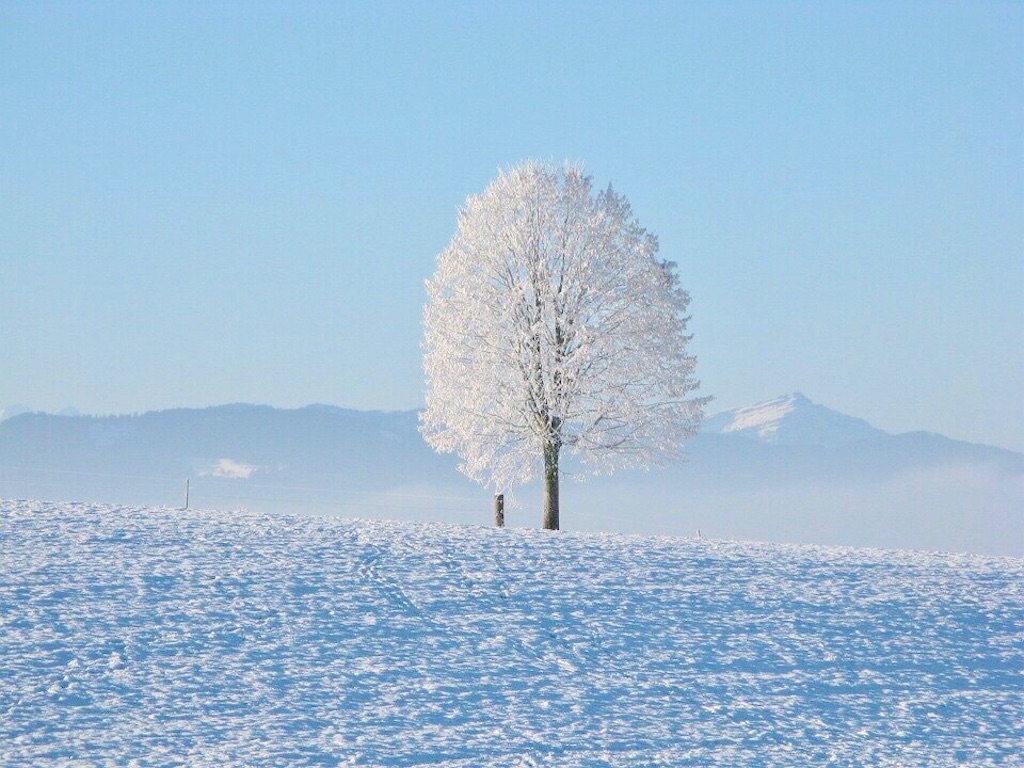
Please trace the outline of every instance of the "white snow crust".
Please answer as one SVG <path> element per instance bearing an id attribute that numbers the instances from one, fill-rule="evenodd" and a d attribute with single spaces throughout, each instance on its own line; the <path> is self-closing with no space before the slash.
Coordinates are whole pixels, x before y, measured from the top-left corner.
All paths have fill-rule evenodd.
<path id="1" fill-rule="evenodd" d="M 1003 766 L 1024 764 L 1024 560 L 1006 558 L 347 520 L 16 501 L 0 502 L 0 764 L 7 766 L 103 765 L 274 766 Z"/>
<path id="2" fill-rule="evenodd" d="M 841 444 L 886 436 L 885 432 L 873 427 L 866 421 L 843 414 L 812 402 L 800 392 L 745 406 L 711 416 L 704 424 L 704 431 L 713 434 L 735 434 L 764 443 L 791 445 Z"/>

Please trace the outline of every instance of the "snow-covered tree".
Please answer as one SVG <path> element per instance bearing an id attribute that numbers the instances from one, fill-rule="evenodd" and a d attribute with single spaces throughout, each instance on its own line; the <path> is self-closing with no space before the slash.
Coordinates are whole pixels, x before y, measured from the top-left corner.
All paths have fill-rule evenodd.
<path id="1" fill-rule="evenodd" d="M 658 239 L 639 224 L 625 198 L 611 189 L 594 194 L 592 180 L 579 165 L 526 162 L 500 174 L 481 195 L 469 197 L 459 215 L 456 235 L 438 258 L 437 273 L 427 282 L 428 300 L 424 314 L 424 361 L 427 389 L 420 431 L 437 451 L 458 453 L 462 473 L 498 491 L 529 481 L 540 471 L 544 479 L 543 526 L 550 530 L 559 528 L 559 463 L 563 448 L 579 459 L 583 473 L 603 474 L 625 467 L 647 467 L 675 457 L 700 423 L 707 398 L 687 397 L 698 388 L 686 333 L 688 294 L 680 287 L 673 263 L 657 259 Z"/>

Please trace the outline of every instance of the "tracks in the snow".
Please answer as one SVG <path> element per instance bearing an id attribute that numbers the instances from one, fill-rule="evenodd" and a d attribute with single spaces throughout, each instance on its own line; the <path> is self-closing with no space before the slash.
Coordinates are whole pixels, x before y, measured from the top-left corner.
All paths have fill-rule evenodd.
<path id="1" fill-rule="evenodd" d="M 427 616 L 413 600 L 409 598 L 408 594 L 395 577 L 388 573 L 386 563 L 384 548 L 378 545 L 369 543 L 365 544 L 369 551 L 358 564 L 358 573 L 361 579 L 376 589 L 384 598 L 387 602 L 409 615 L 431 623 L 435 623 L 431 617 Z"/>

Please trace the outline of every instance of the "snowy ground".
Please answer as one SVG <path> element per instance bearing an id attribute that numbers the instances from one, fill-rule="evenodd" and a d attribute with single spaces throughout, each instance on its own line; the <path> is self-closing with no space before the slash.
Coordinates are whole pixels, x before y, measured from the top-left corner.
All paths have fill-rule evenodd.
<path id="1" fill-rule="evenodd" d="M 1014 559 L 460 527 L 0 501 L 0 765 L 689 766 L 1024 766 L 1024 561 Z"/>

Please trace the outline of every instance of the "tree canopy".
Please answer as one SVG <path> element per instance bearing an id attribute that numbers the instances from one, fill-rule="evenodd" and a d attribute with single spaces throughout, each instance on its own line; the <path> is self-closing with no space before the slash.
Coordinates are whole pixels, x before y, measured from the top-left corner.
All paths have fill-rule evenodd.
<path id="1" fill-rule="evenodd" d="M 545 480 L 544 527 L 557 529 L 559 460 L 563 447 L 576 457 L 585 473 L 608 473 L 622 467 L 647 467 L 679 456 L 683 443 L 698 427 L 708 398 L 689 397 L 698 387 L 686 334 L 688 294 L 681 288 L 674 263 L 658 259 L 658 239 L 639 224 L 626 198 L 610 188 L 594 194 L 592 178 L 578 165 L 527 162 L 500 173 L 482 194 L 469 197 L 459 214 L 456 234 L 438 258 L 436 274 L 427 282 L 428 300 L 424 313 L 424 363 L 426 378 L 426 408 L 421 417 L 421 431 L 435 450 L 458 453 L 464 474 L 498 491 L 525 483 L 542 471 Z"/>

